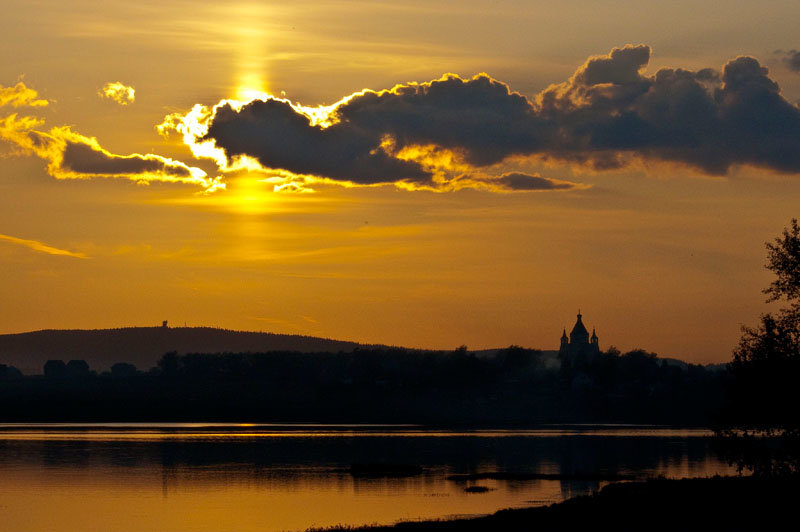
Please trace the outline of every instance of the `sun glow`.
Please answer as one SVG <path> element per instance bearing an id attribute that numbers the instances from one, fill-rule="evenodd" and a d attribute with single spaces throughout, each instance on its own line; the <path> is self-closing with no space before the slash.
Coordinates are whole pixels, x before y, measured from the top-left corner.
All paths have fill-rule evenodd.
<path id="1" fill-rule="evenodd" d="M 266 6 L 256 4 L 246 3 L 232 6 L 235 16 L 234 37 L 237 43 L 237 49 L 235 61 L 236 69 L 236 82 L 232 96 L 235 100 L 244 101 L 250 101 L 256 99 L 264 99 L 268 96 L 269 86 L 267 79 L 268 53 L 268 33 L 265 29 L 270 15 Z"/>
<path id="2" fill-rule="evenodd" d="M 236 212 L 247 214 L 260 214 L 271 210 L 271 205 L 274 200 L 274 194 L 270 185 L 263 182 L 258 176 L 251 175 L 247 175 L 235 180 L 230 190 L 232 193 L 229 198 L 231 205 Z"/>
<path id="3" fill-rule="evenodd" d="M 269 94 L 261 89 L 252 88 L 252 85 L 245 85 L 239 86 L 236 90 L 236 99 L 240 101 L 266 100 L 269 96 Z"/>
<path id="4" fill-rule="evenodd" d="M 247 102 L 255 100 L 266 100 L 271 96 L 267 91 L 267 84 L 262 74 L 252 72 L 241 75 L 235 91 L 234 100 L 241 102 Z"/>
<path id="5" fill-rule="evenodd" d="M 312 193 L 315 191 L 309 187 L 302 176 L 272 172 L 267 176 L 262 172 L 242 172 L 227 178 L 225 193 L 171 197 L 160 201 L 172 204 L 189 205 L 202 209 L 208 209 L 242 216 L 240 220 L 243 224 L 247 219 L 275 213 L 296 212 L 307 209 L 310 204 L 318 205 L 323 199 Z M 323 200 L 328 203 L 332 201 L 329 196 Z"/>

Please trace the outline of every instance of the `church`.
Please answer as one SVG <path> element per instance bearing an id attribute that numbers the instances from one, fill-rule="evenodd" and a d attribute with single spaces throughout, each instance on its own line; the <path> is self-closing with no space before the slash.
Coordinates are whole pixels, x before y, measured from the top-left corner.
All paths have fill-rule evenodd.
<path id="1" fill-rule="evenodd" d="M 589 361 L 600 353 L 598 338 L 594 329 L 590 338 L 587 328 L 582 321 L 582 316 L 579 310 L 577 316 L 577 320 L 568 338 L 565 328 L 560 341 L 559 357 L 564 361 L 574 362 L 579 361 Z"/>

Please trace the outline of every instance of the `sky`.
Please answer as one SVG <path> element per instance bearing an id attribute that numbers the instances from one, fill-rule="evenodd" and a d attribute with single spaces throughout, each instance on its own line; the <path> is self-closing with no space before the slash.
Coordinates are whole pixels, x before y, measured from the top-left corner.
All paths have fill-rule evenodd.
<path id="1" fill-rule="evenodd" d="M 764 246 L 800 213 L 800 43 L 796 30 L 800 7 L 796 1 L 446 1 L 310 1 L 276 2 L 4 0 L 0 34 L 0 334 L 52 328 L 100 328 L 170 323 L 289 333 L 412 347 L 478 349 L 516 345 L 553 350 L 580 308 L 588 328 L 596 328 L 602 348 L 643 349 L 693 362 L 727 362 L 744 326 L 769 309 L 761 291 L 769 283 Z"/>

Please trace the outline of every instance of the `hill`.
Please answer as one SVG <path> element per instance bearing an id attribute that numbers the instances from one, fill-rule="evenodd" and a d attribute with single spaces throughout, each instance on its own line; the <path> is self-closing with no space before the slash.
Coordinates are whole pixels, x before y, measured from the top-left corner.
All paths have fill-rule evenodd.
<path id="1" fill-rule="evenodd" d="M 128 362 L 143 370 L 153 367 L 162 355 L 173 350 L 179 353 L 263 352 L 280 350 L 306 352 L 348 352 L 363 345 L 354 342 L 340 341 L 307 336 L 237 331 L 207 327 L 131 327 L 114 329 L 80 330 L 44 330 L 24 333 L 0 335 L 0 364 L 15 366 L 26 374 L 40 374 L 45 362 L 50 359 L 82 359 L 87 361 L 91 369 L 100 371 L 107 370 L 116 362 Z"/>

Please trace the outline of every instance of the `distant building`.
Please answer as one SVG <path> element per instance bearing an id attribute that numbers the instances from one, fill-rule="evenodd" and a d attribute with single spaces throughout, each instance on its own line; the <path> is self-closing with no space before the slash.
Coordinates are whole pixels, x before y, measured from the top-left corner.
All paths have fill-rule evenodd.
<path id="1" fill-rule="evenodd" d="M 559 355 L 562 360 L 570 363 L 581 362 L 590 360 L 600 353 L 598 338 L 594 329 L 590 337 L 587 329 L 582 321 L 582 316 L 579 311 L 577 315 L 577 320 L 568 338 L 565 328 L 563 331 L 560 343 Z"/>

